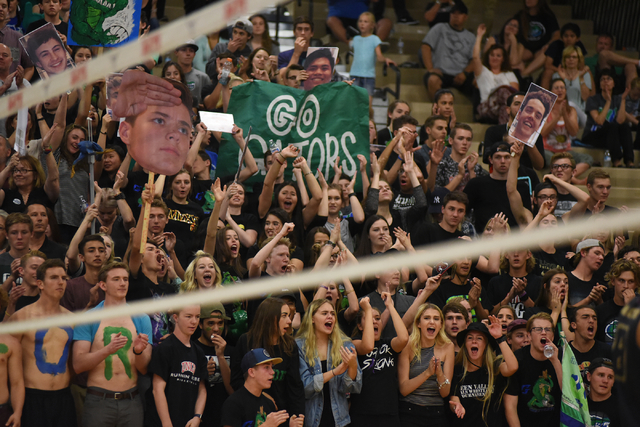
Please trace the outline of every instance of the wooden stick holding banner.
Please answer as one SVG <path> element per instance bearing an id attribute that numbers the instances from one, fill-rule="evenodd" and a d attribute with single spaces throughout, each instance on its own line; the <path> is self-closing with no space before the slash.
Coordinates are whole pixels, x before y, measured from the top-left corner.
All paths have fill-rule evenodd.
<path id="1" fill-rule="evenodd" d="M 244 160 L 248 147 L 248 142 L 252 132 L 252 126 L 250 126 L 249 129 L 247 136 L 245 139 L 245 145 L 243 149 L 241 158 L 240 159 L 238 169 L 234 179 L 234 183 L 238 182 Z"/>
<path id="2" fill-rule="evenodd" d="M 150 209 L 151 205 L 149 202 L 145 202 L 144 207 L 144 213 L 142 231 L 141 236 L 140 253 L 143 254 L 146 248 L 147 237 L 148 233 L 148 226 L 150 213 Z M 154 172 L 150 171 L 149 172 L 148 184 L 153 187 L 154 181 Z"/>

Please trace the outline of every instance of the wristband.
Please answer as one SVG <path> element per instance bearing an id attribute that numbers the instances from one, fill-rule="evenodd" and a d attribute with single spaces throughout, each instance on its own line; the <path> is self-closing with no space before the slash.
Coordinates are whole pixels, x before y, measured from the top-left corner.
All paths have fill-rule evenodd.
<path id="1" fill-rule="evenodd" d="M 314 174 L 310 171 L 306 173 L 305 172 L 304 176 L 311 175 L 312 175 Z"/>
<path id="2" fill-rule="evenodd" d="M 274 159 L 281 165 L 285 164 L 283 163 L 285 162 L 281 162 L 279 159 L 278 161 L 277 154 L 279 154 L 279 152 L 274 155 Z M 282 155 L 280 156 L 284 158 Z"/>
<path id="3" fill-rule="evenodd" d="M 502 336 L 495 341 L 499 344 L 500 344 L 506 341 L 506 336 Z"/>
<path id="4" fill-rule="evenodd" d="M 38 121 L 44 120 L 44 117 L 39 117 L 41 118 L 37 118 L 37 122 Z"/>
<path id="5" fill-rule="evenodd" d="M 349 289 L 351 290 L 346 291 L 344 295 L 346 296 L 353 292 L 355 292 L 355 290 L 353 289 Z"/>
<path id="6" fill-rule="evenodd" d="M 561 317 L 561 320 L 565 319 L 569 320 L 569 318 L 567 317 Z"/>
<path id="7" fill-rule="evenodd" d="M 117 194 L 114 198 L 116 201 L 119 200 L 124 200 L 126 199 L 126 195 L 125 197 L 124 193 L 121 192 Z"/>
<path id="8" fill-rule="evenodd" d="M 520 301 L 523 302 L 530 298 L 529 297 L 525 290 L 518 296 L 520 297 Z"/>
<path id="9" fill-rule="evenodd" d="M 348 196 L 349 198 L 353 197 L 357 197 L 356 193 L 354 192 L 350 193 Z"/>
<path id="10" fill-rule="evenodd" d="M 324 285 L 321 285 L 318 287 L 323 288 L 328 291 L 329 288 L 328 287 Z"/>
<path id="11" fill-rule="evenodd" d="M 330 240 L 328 240 L 325 244 L 325 246 L 330 245 L 335 248 L 337 244 L 334 242 Z"/>
<path id="12" fill-rule="evenodd" d="M 108 135 L 107 134 L 107 132 L 105 132 L 101 131 L 100 134 Z"/>
<path id="13" fill-rule="evenodd" d="M 201 420 L 202 420 L 202 414 L 194 414 L 194 418 L 197 417 Z"/>
<path id="14" fill-rule="evenodd" d="M 48 147 L 43 150 L 46 155 L 47 153 L 47 155 L 52 152 L 52 148 L 50 144 Z"/>
<path id="15" fill-rule="evenodd" d="M 133 348 L 133 353 L 136 355 L 142 355 L 143 352 L 137 353 L 135 350 L 135 348 Z"/>

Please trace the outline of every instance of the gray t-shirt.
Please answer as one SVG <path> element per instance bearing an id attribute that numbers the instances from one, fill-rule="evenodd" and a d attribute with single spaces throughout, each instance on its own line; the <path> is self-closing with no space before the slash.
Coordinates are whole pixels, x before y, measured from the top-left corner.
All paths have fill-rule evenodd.
<path id="1" fill-rule="evenodd" d="M 211 84 L 211 81 L 207 75 L 207 74 L 192 67 L 191 71 L 189 73 L 185 73 L 185 82 L 191 93 L 193 97 L 194 102 L 194 106 L 200 105 L 202 88 L 206 85 Z"/>
<path id="2" fill-rule="evenodd" d="M 475 37 L 470 31 L 466 30 L 459 31 L 455 30 L 447 23 L 441 23 L 434 26 L 423 39 L 422 43 L 430 46 L 432 51 L 432 62 L 434 67 L 443 71 L 443 73 L 450 75 L 456 75 L 462 72 L 467 66 L 472 58 L 473 47 L 475 43 Z"/>

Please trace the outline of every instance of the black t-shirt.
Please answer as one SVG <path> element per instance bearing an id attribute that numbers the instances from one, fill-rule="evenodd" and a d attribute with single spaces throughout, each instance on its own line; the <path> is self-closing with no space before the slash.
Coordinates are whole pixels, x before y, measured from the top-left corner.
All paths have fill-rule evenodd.
<path id="1" fill-rule="evenodd" d="M 44 25 L 48 23 L 47 22 L 44 18 L 33 22 L 28 26 L 26 34 L 30 33 L 34 30 L 39 28 Z M 57 31 L 65 36 L 67 35 L 68 31 L 68 23 L 61 20 L 60 24 L 54 25 L 54 26 Z"/>
<path id="2" fill-rule="evenodd" d="M 170 199 L 163 199 L 169 209 L 169 213 L 168 217 L 169 221 L 165 228 L 165 232 L 173 232 L 177 238 L 184 242 L 189 252 L 193 252 L 197 247 L 196 231 L 200 223 L 205 216 L 204 212 L 201 206 L 189 199 L 187 204 L 179 204 Z"/>
<path id="3" fill-rule="evenodd" d="M 377 143 L 380 145 L 388 145 L 388 144 L 393 138 L 393 136 L 391 130 L 387 127 L 385 127 L 377 132 Z"/>
<path id="4" fill-rule="evenodd" d="M 203 352 L 207 361 L 213 360 L 216 364 L 216 371 L 212 374 L 207 376 L 206 387 L 207 385 L 207 399 L 201 422 L 201 427 L 219 427 L 220 425 L 222 407 L 225 401 L 229 396 L 224 385 L 221 373 L 219 367 L 219 361 L 214 347 L 210 347 L 202 343 L 198 340 L 192 340 L 192 344 L 195 343 Z M 231 346 L 227 345 L 225 349 L 224 356 L 229 366 L 231 365 L 231 360 L 234 350 Z"/>
<path id="5" fill-rule="evenodd" d="M 208 214 L 211 212 L 215 203 L 215 199 L 211 191 L 211 186 L 213 182 L 212 179 L 204 180 L 192 179 L 192 198 L 196 203 L 202 207 L 204 212 Z"/>
<path id="6" fill-rule="evenodd" d="M 597 278 L 596 280 L 595 274 L 590 281 L 584 281 L 577 278 L 573 273 L 568 273 L 569 297 L 570 298 L 569 302 L 571 305 L 575 305 L 581 301 L 588 297 L 592 289 L 597 283 Z"/>
<path id="7" fill-rule="evenodd" d="M 258 426 L 264 423 L 268 414 L 278 410 L 273 399 L 264 392 L 259 396 L 254 395 L 243 386 L 234 392 L 225 402 L 222 409 L 221 426 L 239 427 Z"/>
<path id="8" fill-rule="evenodd" d="M 491 394 L 492 398 L 487 404 L 486 418 L 483 414 L 483 401 L 488 385 L 489 376 L 488 371 L 485 367 L 472 372 L 468 371 L 463 379 L 464 371 L 462 365 L 455 364 L 451 388 L 451 394 L 457 396 L 465 409 L 465 416 L 461 419 L 455 416 L 450 417 L 452 427 L 475 427 L 479 426 L 498 427 L 502 426 L 502 417 L 503 409 L 500 397 L 507 385 L 507 381 L 499 372 L 498 363 L 494 371 L 499 375 L 495 377 Z"/>
<path id="9" fill-rule="evenodd" d="M 455 284 L 449 279 L 443 279 L 440 285 L 429 298 L 429 302 L 433 303 L 442 309 L 447 304 L 451 298 L 461 296 L 468 300 L 468 294 L 472 287 L 472 283 L 468 280 L 462 285 Z M 483 307 L 490 312 L 494 309 L 493 308 L 487 295 L 486 288 L 484 285 L 481 291 L 480 301 Z M 475 309 L 471 309 L 471 313 L 475 318 Z"/>
<path id="10" fill-rule="evenodd" d="M 190 347 L 186 346 L 172 334 L 153 349 L 151 360 L 148 366 L 149 373 L 161 377 L 166 383 L 165 394 L 171 419 L 173 426 L 185 426 L 194 416 L 200 381 L 206 381 L 208 375 L 206 358 L 202 349 L 192 343 Z M 162 427 L 155 405 L 152 386 L 147 393 L 147 411 L 145 411 L 145 425 Z"/>
<path id="11" fill-rule="evenodd" d="M 621 425 L 630 426 L 638 424 L 638 402 L 640 402 L 640 389 L 637 384 L 640 377 L 640 365 L 638 361 L 640 357 L 640 349 L 637 344 L 637 330 L 640 326 L 640 296 L 636 296 L 629 304 L 624 307 L 620 314 L 613 350 L 613 360 L 616 371 L 615 383 L 617 388 L 618 409 L 620 414 Z"/>
<path id="12" fill-rule="evenodd" d="M 518 226 L 516 219 L 511 210 L 506 189 L 506 180 L 497 180 L 490 177 L 492 176 L 482 176 L 471 179 L 464 189 L 464 193 L 469 197 L 469 209 L 473 209 L 473 213 L 475 220 L 474 225 L 477 230 L 484 230 L 486 223 L 496 214 L 502 212 L 507 217 L 509 225 L 513 228 L 517 228 Z M 531 200 L 528 186 L 523 182 L 519 181 L 517 188 L 520 194 L 525 208 L 531 210 Z"/>
<path id="13" fill-rule="evenodd" d="M 148 181 L 148 173 L 141 171 L 136 171 L 128 173 L 128 182 L 126 187 L 122 191 L 125 195 L 127 204 L 129 205 L 135 218 L 139 218 L 141 207 L 141 194 L 144 189 L 145 185 Z M 156 180 L 159 175 L 155 175 Z"/>
<path id="14" fill-rule="evenodd" d="M 573 345 L 573 340 L 569 344 L 573 352 L 581 372 L 584 381 L 586 381 L 586 372 L 587 372 L 591 362 L 593 359 L 600 357 L 611 359 L 611 347 L 604 343 L 596 340 L 594 344 L 590 350 L 584 353 L 579 352 Z"/>
<path id="15" fill-rule="evenodd" d="M 19 297 L 15 305 L 15 310 L 16 312 L 25 307 L 38 301 L 40 294 L 33 296 L 26 296 L 24 295 Z"/>
<path id="16" fill-rule="evenodd" d="M 623 307 L 616 304 L 613 299 L 611 299 L 601 304 L 596 307 L 596 312 L 598 321 L 598 325 L 596 333 L 596 340 L 604 342 L 610 345 L 614 344 L 613 343 L 618 322 L 618 317 Z"/>
<path id="17" fill-rule="evenodd" d="M 540 50 L 543 46 L 549 42 L 554 32 L 560 29 L 557 19 L 553 13 L 549 14 L 541 12 L 534 16 L 527 14 L 529 25 L 529 30 L 527 35 L 524 28 L 520 28 L 519 33 L 524 47 L 533 53 L 535 53 Z M 523 11 L 522 11 L 513 18 L 520 20 L 520 13 L 527 13 Z"/>
<path id="18" fill-rule="evenodd" d="M 274 374 L 273 380 L 270 388 L 263 391 L 273 398 L 279 410 L 287 410 L 288 415 L 304 415 L 305 411 L 305 407 L 304 386 L 300 377 L 299 360 L 299 348 L 293 341 L 290 354 L 285 353 L 278 344 L 268 353 L 275 358 L 283 358 L 282 362 L 273 366 Z M 231 384 L 235 391 L 243 388 L 244 381 L 243 374 L 241 367 L 241 361 L 245 354 L 249 352 L 254 347 L 248 343 L 248 339 L 247 334 L 243 334 L 238 341 L 232 361 L 231 368 Z"/>
<path id="19" fill-rule="evenodd" d="M 587 399 L 589 411 L 591 418 L 591 427 L 620 427 L 629 425 L 631 424 L 623 424 L 618 409 L 618 399 L 612 395 L 606 400 L 597 402 L 593 401 L 590 397 Z"/>
<path id="20" fill-rule="evenodd" d="M 374 343 L 374 349 L 366 355 L 358 355 L 358 364 L 362 370 L 362 382 L 363 386 L 360 394 L 352 394 L 350 398 L 351 404 L 350 412 L 354 414 L 371 415 L 398 415 L 398 390 L 397 363 L 399 353 L 395 352 L 391 346 L 392 338 L 383 338 Z"/>
<path id="21" fill-rule="evenodd" d="M 131 274 L 129 280 L 129 287 L 126 298 L 128 302 L 149 298 L 160 298 L 166 295 L 170 295 L 176 292 L 174 287 L 166 283 L 160 281 L 156 285 L 140 270 L 136 278 Z M 153 340 L 154 344 L 160 342 L 162 337 L 170 332 L 170 325 L 167 313 L 163 312 L 149 314 L 152 326 Z"/>
<path id="22" fill-rule="evenodd" d="M 44 253 L 47 257 L 47 259 L 59 259 L 63 261 L 65 260 L 67 249 L 66 247 L 51 240 L 46 236 L 42 246 L 38 250 Z"/>
<path id="23" fill-rule="evenodd" d="M 542 250 L 532 251 L 532 254 L 535 260 L 535 267 L 533 272 L 539 276 L 543 276 L 548 271 L 552 269 L 559 268 L 567 269 L 568 260 L 566 258 L 566 251 L 556 247 L 555 253 L 550 254 Z"/>
<path id="24" fill-rule="evenodd" d="M 53 210 L 55 203 L 51 201 L 44 190 L 43 186 L 38 188 L 34 188 L 29 194 L 27 202 L 25 203 L 21 194 L 18 189 L 4 189 L 5 196 L 2 204 L 0 208 L 4 210 L 9 214 L 17 212 L 21 213 L 25 213 L 29 205 L 36 204 L 40 204 L 48 208 Z"/>
<path id="25" fill-rule="evenodd" d="M 464 235 L 462 232 L 456 229 L 453 233 L 446 231 L 438 224 L 434 224 L 421 221 L 414 225 L 411 231 L 411 237 L 412 245 L 416 247 L 429 244 L 433 244 L 449 240 L 456 239 Z"/>
<path id="26" fill-rule="evenodd" d="M 576 198 L 570 194 L 563 194 L 557 193 L 557 202 L 556 207 L 554 211 L 554 215 L 559 219 L 563 216 L 562 215 L 570 211 L 574 206 L 577 202 Z"/>
<path id="27" fill-rule="evenodd" d="M 510 379 L 506 394 L 518 397 L 517 413 L 522 427 L 557 426 L 560 420 L 561 394 L 561 385 L 558 381 L 554 367 L 549 360 L 539 361 L 531 357 L 530 346 L 515 351 L 515 355 L 518 362 L 519 369 Z"/>
<path id="28" fill-rule="evenodd" d="M 545 52 L 545 56 L 549 57 L 553 59 L 553 66 L 558 68 L 561 64 L 563 51 L 565 48 L 564 42 L 561 40 L 555 40 L 549 44 L 549 46 Z M 583 58 L 587 56 L 587 51 L 583 43 L 579 40 L 575 43 L 575 47 L 580 48 L 583 54 Z"/>
<path id="29" fill-rule="evenodd" d="M 488 283 L 486 292 L 490 302 L 494 306 L 500 304 L 510 291 L 513 285 L 513 277 L 507 273 L 492 278 Z M 533 301 L 537 299 L 542 286 L 542 277 L 531 273 L 526 276 L 527 284 L 525 291 L 528 297 Z M 523 318 L 525 309 L 524 302 L 517 294 L 508 304 L 515 309 L 517 318 Z"/>

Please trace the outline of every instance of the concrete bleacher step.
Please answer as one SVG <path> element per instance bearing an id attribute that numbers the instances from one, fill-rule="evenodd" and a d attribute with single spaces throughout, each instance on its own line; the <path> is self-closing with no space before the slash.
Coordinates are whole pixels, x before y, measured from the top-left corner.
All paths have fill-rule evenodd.
<path id="1" fill-rule="evenodd" d="M 418 84 L 406 84 L 402 83 L 400 90 L 400 98 L 410 103 L 417 102 L 430 102 L 425 86 L 422 83 Z M 457 110 L 457 106 L 466 105 L 471 106 L 471 100 L 455 88 L 451 88 L 455 98 L 456 112 Z M 395 84 L 385 85 L 385 86 L 395 90 Z"/>
<path id="2" fill-rule="evenodd" d="M 425 120 L 432 115 L 433 102 L 413 102 L 411 105 L 411 115 L 418 120 L 421 125 Z M 456 118 L 459 123 L 473 123 L 473 111 L 471 105 L 457 105 L 455 109 L 456 114 Z"/>

